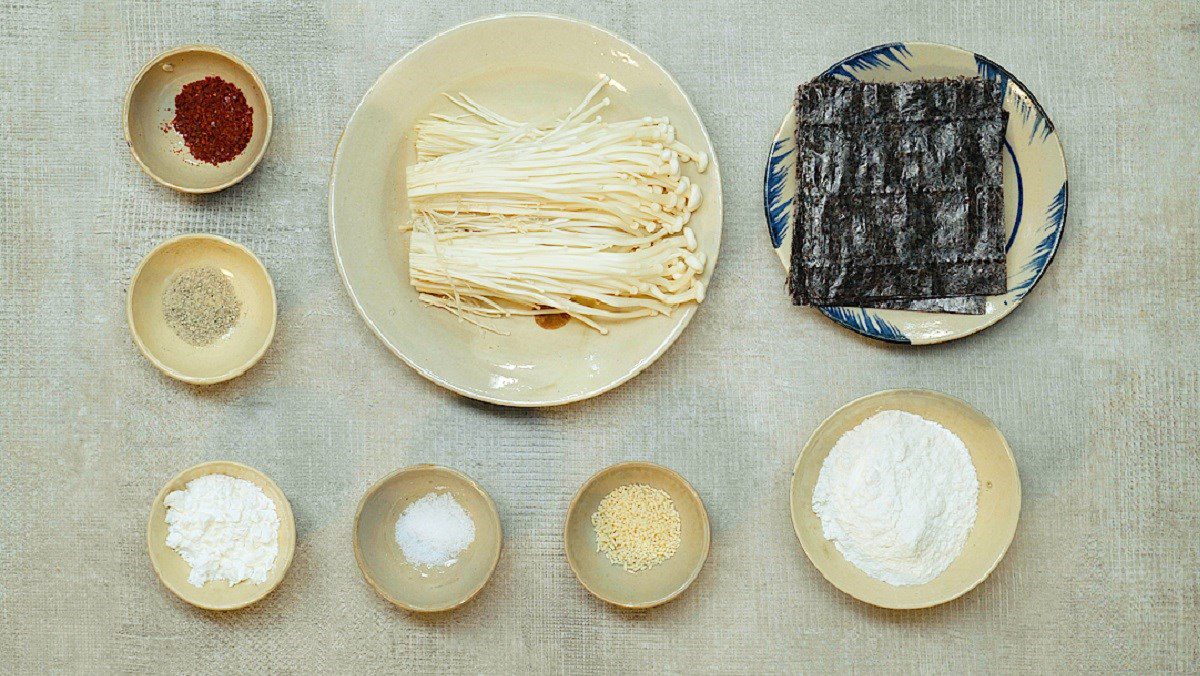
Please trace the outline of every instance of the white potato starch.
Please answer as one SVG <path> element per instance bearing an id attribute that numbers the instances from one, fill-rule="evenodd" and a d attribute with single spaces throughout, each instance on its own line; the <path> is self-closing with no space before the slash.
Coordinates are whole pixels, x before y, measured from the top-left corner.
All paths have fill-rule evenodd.
<path id="1" fill-rule="evenodd" d="M 877 413 L 840 437 L 823 463 L 812 497 L 812 508 L 821 520 L 823 533 L 848 560 L 870 576 L 893 585 L 919 585 L 938 577 L 961 552 L 976 517 L 979 486 L 975 469 L 964 443 L 953 433 L 937 423 L 906 412 L 891 410 Z"/>
<path id="2" fill-rule="evenodd" d="M 167 495 L 164 502 L 168 509 L 165 518 L 168 525 L 166 544 L 177 552 L 192 567 L 187 581 L 196 586 L 203 586 L 208 580 L 222 580 L 234 585 L 244 580 L 260 583 L 265 582 L 277 557 L 280 522 L 274 502 L 254 483 L 222 474 L 209 474 L 188 482 L 184 490 L 177 490 Z"/>

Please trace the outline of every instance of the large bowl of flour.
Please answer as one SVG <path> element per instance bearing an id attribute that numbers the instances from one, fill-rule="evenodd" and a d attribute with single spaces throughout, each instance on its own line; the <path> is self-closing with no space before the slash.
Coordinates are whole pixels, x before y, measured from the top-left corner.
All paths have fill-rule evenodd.
<path id="1" fill-rule="evenodd" d="M 897 609 L 924 608 L 949 601 L 971 591 L 994 571 L 1013 540 L 1020 510 L 1021 492 L 1017 466 L 1005 438 L 988 418 L 961 400 L 934 391 L 906 389 L 881 391 L 849 403 L 827 418 L 811 436 L 797 460 L 791 483 L 791 511 L 795 531 L 807 556 L 829 582 L 852 597 L 877 606 Z"/>

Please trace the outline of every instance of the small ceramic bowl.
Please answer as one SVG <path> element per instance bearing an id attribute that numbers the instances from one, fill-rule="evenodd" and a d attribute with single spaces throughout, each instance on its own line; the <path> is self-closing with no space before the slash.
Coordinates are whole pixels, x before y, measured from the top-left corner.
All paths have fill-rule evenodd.
<path id="1" fill-rule="evenodd" d="M 365 581 L 384 599 L 405 610 L 424 613 L 448 611 L 466 604 L 482 590 L 495 570 L 500 554 L 503 534 L 496 507 L 486 491 L 466 475 L 449 468 L 422 463 L 402 469 L 384 478 L 369 489 L 360 502 L 354 524 L 353 543 L 355 556 Z M 415 566 L 408 562 L 396 541 L 395 529 L 398 518 L 410 504 L 431 492 L 442 493 L 449 492 L 471 517 L 475 528 L 475 540 L 459 556 L 454 564 L 446 567 Z"/>
<path id="2" fill-rule="evenodd" d="M 160 54 L 143 67 L 132 82 L 124 101 L 123 122 L 126 141 L 136 161 L 149 176 L 162 185 L 187 193 L 207 193 L 219 191 L 239 182 L 252 172 L 263 157 L 271 135 L 273 120 L 272 108 L 263 83 L 251 67 L 239 58 L 215 47 L 202 45 L 185 45 Z M 174 99 L 186 84 L 215 75 L 240 88 L 252 110 L 252 136 L 246 148 L 232 160 L 216 165 L 196 161 L 183 143 L 182 136 L 170 127 L 174 114 Z"/>
<path id="3" fill-rule="evenodd" d="M 290 566 L 294 552 L 296 536 L 294 518 L 290 504 L 280 488 L 269 477 L 250 467 L 230 461 L 214 461 L 200 464 L 183 471 L 170 480 L 159 493 L 151 507 L 147 532 L 148 549 L 153 569 L 164 585 L 179 598 L 194 606 L 209 610 L 232 610 L 246 607 L 264 598 L 280 584 Z M 222 581 L 210 581 L 200 588 L 189 583 L 190 566 L 179 554 L 165 544 L 167 532 L 165 497 L 173 491 L 183 489 L 189 481 L 210 474 L 222 474 L 249 481 L 259 486 L 274 503 L 280 520 L 278 551 L 274 566 L 266 581 L 262 583 L 242 582 L 232 586 Z"/>
<path id="4" fill-rule="evenodd" d="M 683 593 L 697 578 L 707 558 L 710 544 L 710 527 L 706 510 L 699 496 L 689 483 L 673 470 L 647 462 L 625 462 L 604 469 L 586 481 L 573 498 L 568 510 L 564 531 L 564 542 L 568 563 L 581 584 L 597 598 L 617 606 L 630 609 L 646 609 L 666 603 Z M 598 548 L 592 518 L 602 499 L 615 489 L 626 484 L 643 484 L 663 490 L 669 494 L 681 518 L 681 544 L 673 556 L 652 568 L 632 573 L 613 563 Z"/>
<path id="5" fill-rule="evenodd" d="M 242 374 L 260 359 L 273 339 L 276 321 L 276 297 L 271 277 L 257 257 L 244 247 L 214 234 L 182 235 L 161 244 L 145 257 L 131 278 L 127 299 L 127 318 L 135 341 L 144 356 L 170 377 L 193 384 L 206 385 L 226 381 Z M 175 274 L 183 270 L 206 266 L 218 268 L 229 278 L 242 305 L 240 319 L 229 332 L 209 345 L 198 347 L 182 340 L 166 322 L 162 306 L 162 295 Z"/>
<path id="6" fill-rule="evenodd" d="M 924 608 L 944 603 L 965 594 L 986 579 L 1002 559 L 1014 536 L 1021 505 L 1021 489 L 1016 463 L 1004 437 L 988 418 L 961 400 L 929 390 L 903 389 L 878 392 L 846 404 L 822 422 L 807 442 L 798 459 L 792 476 L 790 502 L 795 531 L 807 556 L 827 580 L 852 597 L 879 607 L 898 609 Z M 940 424 L 958 436 L 966 446 L 977 472 L 979 491 L 976 520 L 960 555 L 936 578 L 922 585 L 894 586 L 871 577 L 845 559 L 832 542 L 825 539 L 819 517 L 812 511 L 812 494 L 823 463 L 837 440 L 845 433 L 876 413 L 887 410 L 903 410 Z"/>

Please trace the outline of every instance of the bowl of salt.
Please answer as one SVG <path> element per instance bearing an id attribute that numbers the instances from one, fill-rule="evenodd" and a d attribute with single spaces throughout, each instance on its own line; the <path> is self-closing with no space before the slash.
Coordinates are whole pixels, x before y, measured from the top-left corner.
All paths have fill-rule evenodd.
<path id="1" fill-rule="evenodd" d="M 502 530 L 497 510 L 490 496 L 478 483 L 460 472 L 436 465 L 422 464 L 401 469 L 379 481 L 366 492 L 359 505 L 354 524 L 353 543 L 356 560 L 367 584 L 386 600 L 405 610 L 422 613 L 442 612 L 461 607 L 479 594 L 488 582 L 498 562 L 502 543 Z"/>

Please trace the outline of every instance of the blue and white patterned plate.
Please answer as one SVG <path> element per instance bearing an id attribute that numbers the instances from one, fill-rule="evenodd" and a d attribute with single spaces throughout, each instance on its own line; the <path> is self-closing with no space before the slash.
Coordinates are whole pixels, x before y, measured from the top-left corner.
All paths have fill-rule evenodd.
<path id="1" fill-rule="evenodd" d="M 1057 250 L 1064 227 L 1068 197 L 1066 170 L 1061 144 L 1052 122 L 1030 92 L 1010 73 L 985 57 L 952 46 L 931 43 L 909 42 L 880 45 L 837 62 L 817 79 L 854 79 L 879 82 L 893 82 L 961 76 L 990 78 L 1006 85 L 1005 109 L 1009 112 L 1004 149 L 1004 215 L 1007 225 L 1008 293 L 987 298 L 985 315 L 966 315 L 844 307 L 820 308 L 821 312 L 838 323 L 865 336 L 894 343 L 931 344 L 965 337 L 992 325 L 1012 311 L 1041 278 Z M 765 208 L 771 242 L 786 269 L 790 264 L 795 173 L 795 142 L 796 111 L 793 103 L 774 139 L 767 163 L 764 185 Z"/>

